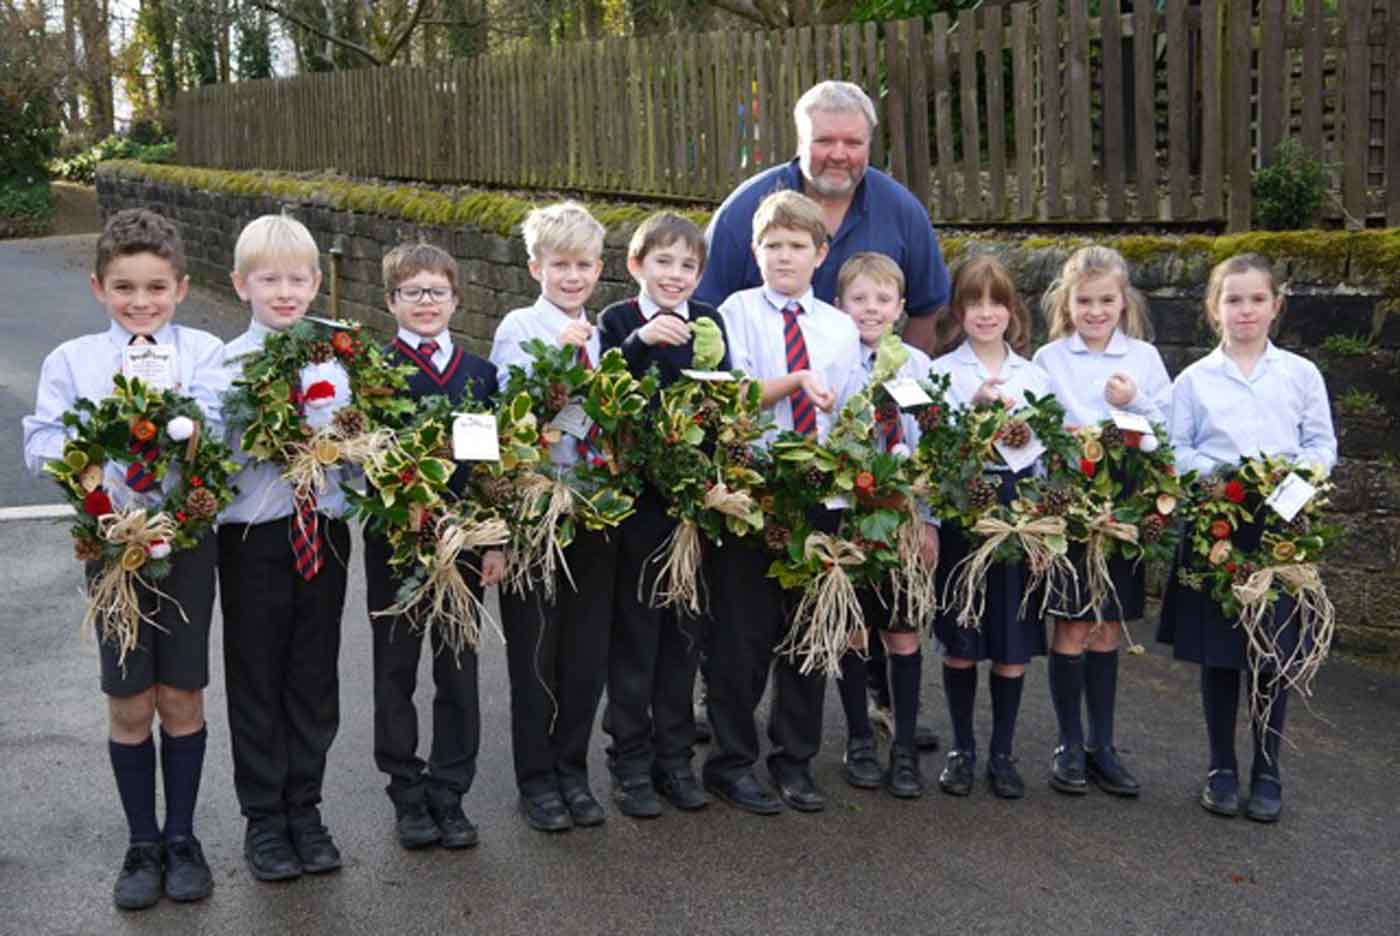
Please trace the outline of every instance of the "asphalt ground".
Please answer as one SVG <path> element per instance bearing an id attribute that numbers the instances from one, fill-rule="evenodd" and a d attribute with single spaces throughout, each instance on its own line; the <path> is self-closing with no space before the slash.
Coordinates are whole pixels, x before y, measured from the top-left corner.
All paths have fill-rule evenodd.
<path id="1" fill-rule="evenodd" d="M 217 882 L 206 902 L 124 914 L 111 907 L 110 889 L 126 847 L 126 832 L 106 752 L 106 720 L 93 641 L 79 632 L 81 576 L 62 521 L 0 521 L 0 661 L 0 933 L 441 933 L 867 933 L 994 932 L 1175 933 L 1179 932 L 1394 933 L 1400 908 L 1400 817 L 1394 785 L 1400 772 L 1400 679 L 1335 661 L 1324 670 L 1310 711 L 1294 700 L 1283 761 L 1286 812 L 1276 827 L 1214 817 L 1195 804 L 1207 756 L 1195 668 L 1172 662 L 1159 646 L 1122 662 L 1118 748 L 1145 786 L 1140 800 L 1060 796 L 1044 785 L 1056 732 L 1041 661 L 1029 668 L 1017 746 L 1029 793 L 1021 802 L 996 801 L 982 785 L 966 800 L 942 796 L 933 784 L 942 756 L 923 758 L 930 794 L 912 803 L 848 787 L 840 777 L 845 726 L 833 691 L 828 693 L 824 745 L 813 771 L 831 801 L 825 814 L 752 817 L 721 805 L 641 823 L 611 812 L 605 826 L 551 837 L 528 829 L 517 813 L 510 765 L 506 668 L 500 639 L 488 638 L 481 657 L 482 746 L 477 782 L 464 804 L 481 831 L 481 845 L 467 852 L 404 852 L 395 842 L 392 810 L 373 762 L 370 649 L 359 541 L 355 543 L 340 659 L 342 728 L 329 760 L 324 814 L 347 860 L 339 874 L 276 885 L 256 883 L 242 865 L 242 822 L 233 793 L 218 615 L 213 630 L 207 705 L 210 741 L 196 823 Z M 64 308 L 62 289 L 85 276 L 91 244 L 53 240 L 0 245 L 0 365 L 11 424 L 0 505 L 54 501 L 44 484 L 19 486 L 18 416 L 27 411 L 42 354 L 61 339 L 102 325 L 96 306 L 27 317 L 28 307 Z M 925 719 L 947 737 L 938 658 L 925 651 Z M 214 300 L 202 325 L 197 305 L 183 307 L 179 319 L 229 335 L 242 327 L 241 313 Z M 608 804 L 601 731 L 592 754 L 594 791 Z M 429 714 L 431 677 L 426 657 L 420 675 L 420 716 Z M 977 729 L 984 745 L 991 715 L 983 687 Z M 1238 749 L 1245 764 L 1251 751 L 1242 718 Z"/>

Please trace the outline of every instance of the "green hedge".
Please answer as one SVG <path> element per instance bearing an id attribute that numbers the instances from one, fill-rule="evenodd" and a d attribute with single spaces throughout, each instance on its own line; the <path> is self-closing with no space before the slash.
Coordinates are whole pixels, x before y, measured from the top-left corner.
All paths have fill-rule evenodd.
<path id="1" fill-rule="evenodd" d="M 49 167 L 54 177 L 82 184 L 93 184 L 98 164 L 105 161 L 123 159 L 146 163 L 173 163 L 176 153 L 176 144 L 174 140 L 168 140 L 148 145 L 143 145 L 123 136 L 111 135 L 70 158 L 54 160 Z"/>
<path id="2" fill-rule="evenodd" d="M 12 219 L 43 220 L 50 218 L 53 213 L 53 207 L 49 183 L 45 180 L 31 183 L 25 183 L 18 180 L 11 180 L 0 184 L 0 218 Z"/>

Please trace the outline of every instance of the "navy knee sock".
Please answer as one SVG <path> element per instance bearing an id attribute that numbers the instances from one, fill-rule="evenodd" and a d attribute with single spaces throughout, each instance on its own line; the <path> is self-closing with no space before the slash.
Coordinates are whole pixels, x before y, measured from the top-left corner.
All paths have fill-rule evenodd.
<path id="1" fill-rule="evenodd" d="M 978 676 L 976 666 L 960 669 L 950 667 L 945 664 L 943 668 L 943 682 L 953 730 L 955 749 L 975 753 L 976 745 L 973 727 L 973 716 Z"/>
<path id="2" fill-rule="evenodd" d="M 1254 742 L 1254 755 L 1251 772 L 1252 776 L 1280 776 L 1279 755 L 1286 714 L 1288 695 L 1287 689 L 1279 682 L 1275 680 L 1260 688 L 1262 693 L 1270 693 L 1273 697 L 1268 720 L 1268 731 L 1263 731 L 1257 723 L 1252 723 L 1252 731 Z"/>
<path id="3" fill-rule="evenodd" d="M 1237 710 L 1239 701 L 1240 672 L 1232 669 L 1202 666 L 1201 691 L 1210 751 L 1210 770 L 1238 770 L 1235 752 L 1235 737 Z"/>
<path id="4" fill-rule="evenodd" d="M 1016 723 L 1022 695 L 1024 676 L 1010 677 L 1000 676 L 993 671 L 990 675 L 989 684 L 993 713 L 993 728 L 990 750 L 992 754 L 1010 755 L 1012 753 Z"/>
<path id="5" fill-rule="evenodd" d="M 1089 721 L 1087 746 L 1093 749 L 1110 749 L 1114 747 L 1114 722 L 1119 663 L 1119 654 L 1117 650 L 1106 652 L 1088 651 L 1085 655 L 1084 684 Z"/>
<path id="6" fill-rule="evenodd" d="M 890 675 L 895 723 L 894 744 L 907 750 L 913 750 L 920 703 L 921 672 L 922 656 L 920 650 L 910 654 L 889 654 Z"/>
<path id="7" fill-rule="evenodd" d="M 137 745 L 125 744 L 109 739 L 109 753 L 119 794 L 128 821 L 130 845 L 156 843 L 161 840 L 161 832 L 156 817 L 156 754 L 154 740 L 149 737 Z"/>
<path id="8" fill-rule="evenodd" d="M 164 835 L 167 840 L 193 835 L 193 820 L 207 742 L 207 728 L 203 725 L 197 732 L 173 738 L 162 730 L 160 751 L 166 811 Z"/>
<path id="9" fill-rule="evenodd" d="M 866 661 L 853 651 L 847 651 L 841 659 L 841 677 L 838 681 L 838 690 L 846 718 L 849 738 L 873 738 L 873 729 L 869 718 L 866 685 Z"/>
<path id="10" fill-rule="evenodd" d="M 1083 747 L 1084 743 L 1084 733 L 1081 715 L 1086 676 L 1085 658 L 1083 654 L 1069 655 L 1052 650 L 1048 665 L 1048 676 L 1050 692 L 1059 727 L 1059 744 L 1069 748 Z"/>

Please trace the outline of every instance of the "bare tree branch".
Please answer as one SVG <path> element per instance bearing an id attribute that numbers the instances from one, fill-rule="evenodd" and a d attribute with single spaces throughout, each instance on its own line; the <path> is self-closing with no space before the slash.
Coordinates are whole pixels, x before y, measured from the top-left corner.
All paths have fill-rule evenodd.
<path id="1" fill-rule="evenodd" d="M 411 37 L 431 0 L 417 0 L 413 13 L 408 22 L 398 37 L 391 45 L 387 54 L 386 62 L 392 62 Z"/>
<path id="2" fill-rule="evenodd" d="M 765 10 L 751 0 L 712 0 L 712 5 L 724 11 L 763 26 L 771 28 L 778 28 L 787 25 L 779 19 L 775 19 Z"/>
<path id="3" fill-rule="evenodd" d="M 302 17 L 265 0 L 248 0 L 252 6 L 266 11 L 324 40 L 361 56 L 375 66 L 384 66 L 389 60 L 382 59 L 371 50 L 359 44 L 328 32 Z"/>

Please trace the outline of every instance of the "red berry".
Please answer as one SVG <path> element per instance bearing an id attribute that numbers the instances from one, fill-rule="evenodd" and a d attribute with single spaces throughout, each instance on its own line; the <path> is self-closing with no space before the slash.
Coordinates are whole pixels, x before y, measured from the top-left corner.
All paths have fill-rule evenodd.
<path id="1" fill-rule="evenodd" d="M 1239 480 L 1232 480 L 1225 485 L 1225 495 L 1227 499 L 1236 504 L 1244 502 L 1246 494 L 1244 485 Z"/>
<path id="2" fill-rule="evenodd" d="M 1080 470 L 1083 475 L 1090 478 L 1094 477 L 1097 469 L 1096 463 L 1086 458 L 1080 460 Z"/>

